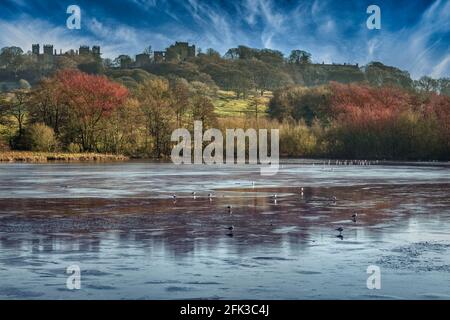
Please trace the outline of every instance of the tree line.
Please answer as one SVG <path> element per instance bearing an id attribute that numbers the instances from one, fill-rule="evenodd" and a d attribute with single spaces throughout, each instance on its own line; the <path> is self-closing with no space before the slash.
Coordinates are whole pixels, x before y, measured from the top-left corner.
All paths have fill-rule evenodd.
<path id="1" fill-rule="evenodd" d="M 198 82 L 189 82 L 181 78 L 166 79 L 157 77 L 145 80 L 132 90 L 101 75 L 90 75 L 74 69 L 59 70 L 54 76 L 44 79 L 34 89 L 19 89 L 2 96 L 0 102 L 0 122 L 5 130 L 1 134 L 8 139 L 2 147 L 20 150 L 49 151 L 62 150 L 72 152 L 93 152 L 126 154 L 131 156 L 162 157 L 170 154 L 170 135 L 175 128 L 186 126 L 200 119 L 206 127 L 215 124 L 216 118 L 208 87 Z"/>
<path id="2" fill-rule="evenodd" d="M 364 66 L 353 65 L 348 63 L 334 64 L 325 64 L 320 61 L 313 63 L 313 56 L 304 50 L 294 49 L 286 56 L 278 50 L 249 48 L 245 46 L 238 46 L 227 51 L 223 56 L 213 49 L 207 49 L 204 53 L 201 49 L 196 56 L 182 61 L 173 60 L 157 63 L 151 63 L 140 68 L 154 75 L 166 77 L 179 77 L 191 81 L 198 81 L 227 90 L 235 91 L 237 98 L 247 96 L 253 89 L 262 92 L 275 90 L 293 84 L 308 86 L 324 85 L 332 81 L 343 83 L 362 83 L 374 86 L 398 86 L 404 89 L 430 91 L 450 95 L 450 78 L 435 79 L 425 76 L 418 80 L 412 80 L 408 72 L 377 62 L 372 62 Z M 25 53 L 20 47 L 5 47 L 0 50 L 0 81 L 16 81 L 23 79 L 33 85 L 37 84 L 43 76 L 50 76 L 58 70 L 73 68 L 91 74 L 102 74 L 108 76 L 123 72 L 122 76 L 115 78 L 127 86 L 137 85 L 126 74 L 133 69 L 133 59 L 126 55 L 120 55 L 114 59 L 103 59 L 90 55 L 61 55 L 54 61 L 50 59 L 37 59 L 29 52 Z M 0 88 L 5 92 L 7 88 Z"/>
<path id="3" fill-rule="evenodd" d="M 415 92 L 391 86 L 377 87 L 358 84 L 342 84 L 333 82 L 328 85 L 310 88 L 293 86 L 278 90 L 270 102 L 268 112 L 271 118 L 276 119 L 288 129 L 282 130 L 281 139 L 282 149 L 286 155 L 293 156 L 299 155 L 332 157 L 350 159 L 431 160 L 450 160 L 450 97 L 432 92 Z"/>
<path id="4" fill-rule="evenodd" d="M 210 127 L 280 128 L 280 151 L 284 156 L 392 159 L 449 159 L 450 93 L 450 82 L 448 78 L 434 79 L 426 76 L 413 81 L 407 72 L 375 62 L 361 68 L 351 65 L 329 65 L 313 64 L 310 53 L 294 49 L 288 57 L 275 50 L 240 47 L 230 49 L 224 56 L 211 49 L 185 61 L 153 63 L 142 68 L 125 68 L 88 56 L 63 57 L 56 65 L 46 65 L 47 61 L 33 61 L 18 48 L 3 48 L 0 53 L 0 77 L 10 75 L 20 79 L 22 71 L 37 74 L 35 81 L 20 80 L 18 89 L 4 91 L 0 96 L 0 149 L 117 153 L 140 157 L 164 157 L 170 155 L 171 146 L 170 135 L 175 128 L 185 127 L 191 130 L 194 120 L 203 120 L 205 130 Z M 222 119 L 215 114 L 214 103 L 219 89 L 233 91 L 236 98 L 249 99 L 247 117 Z M 260 112 L 266 92 L 274 93 L 269 103 L 267 115 Z"/>

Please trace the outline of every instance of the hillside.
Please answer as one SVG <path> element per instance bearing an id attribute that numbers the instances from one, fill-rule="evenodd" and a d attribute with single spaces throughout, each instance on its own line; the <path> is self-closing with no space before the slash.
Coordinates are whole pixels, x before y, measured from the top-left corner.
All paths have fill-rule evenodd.
<path id="1" fill-rule="evenodd" d="M 220 117 L 242 117 L 254 112 L 251 106 L 255 95 L 250 95 L 246 98 L 236 98 L 236 92 L 230 91 L 218 90 L 216 96 L 213 100 L 214 105 L 216 114 Z M 265 92 L 261 100 L 262 104 L 259 107 L 259 114 L 264 117 L 267 113 L 267 107 L 269 102 L 272 97 L 272 92 Z"/>

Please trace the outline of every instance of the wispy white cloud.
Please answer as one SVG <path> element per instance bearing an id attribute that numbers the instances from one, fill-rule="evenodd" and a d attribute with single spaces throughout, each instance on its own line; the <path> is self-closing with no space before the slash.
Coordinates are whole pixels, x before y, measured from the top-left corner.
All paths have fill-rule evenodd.
<path id="1" fill-rule="evenodd" d="M 448 77 L 450 73 L 449 71 L 450 69 L 450 54 L 448 54 L 432 69 L 431 76 L 435 78 L 438 78 L 446 76 Z"/>
<path id="2" fill-rule="evenodd" d="M 157 0 L 132 0 L 130 1 L 146 9 L 153 8 L 157 6 Z"/>
<path id="3" fill-rule="evenodd" d="M 69 33 L 66 28 L 55 26 L 49 23 L 49 22 L 23 15 L 14 21 L 13 22 L 0 19 L 0 30 L 2 30 L 2 34 L 0 38 L 0 46 L 19 46 L 24 49 L 24 51 L 31 49 L 31 44 L 36 43 L 57 44 L 57 47 L 66 50 L 73 48 L 74 44 L 88 39 L 85 37 Z"/>
<path id="4" fill-rule="evenodd" d="M 366 30 L 365 36 L 360 37 L 361 41 L 368 44 L 367 49 L 367 57 L 363 63 L 373 60 L 377 60 L 408 70 L 413 77 L 417 78 L 423 75 L 438 74 L 435 70 L 439 70 L 439 75 L 450 74 L 450 69 L 447 62 L 445 63 L 449 47 L 445 40 L 445 37 L 449 38 L 450 34 L 450 0 L 435 0 L 429 8 L 425 10 L 416 24 L 404 27 L 396 31 L 385 30 L 383 29 L 377 34 Z"/>
<path id="5" fill-rule="evenodd" d="M 286 28 L 285 23 L 288 16 L 280 11 L 271 0 L 246 0 L 243 5 L 244 7 L 244 11 L 243 20 L 251 27 L 261 26 L 262 31 L 260 37 L 262 45 L 266 48 L 274 48 L 273 38 L 285 32 Z"/>

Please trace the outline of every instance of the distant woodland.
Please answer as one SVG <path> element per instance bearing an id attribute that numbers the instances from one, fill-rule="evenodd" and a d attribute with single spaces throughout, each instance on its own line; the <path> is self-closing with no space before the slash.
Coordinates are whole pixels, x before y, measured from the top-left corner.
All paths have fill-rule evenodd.
<path id="1" fill-rule="evenodd" d="M 426 76 L 414 81 L 407 72 L 375 61 L 366 65 L 313 63 L 313 57 L 307 52 L 295 49 L 287 56 L 276 50 L 250 48 L 240 46 L 229 50 L 222 56 L 212 48 L 189 57 L 175 54 L 163 61 L 156 61 L 150 49 L 145 51 L 149 63 L 139 64 L 137 60 L 123 54 L 112 60 L 89 54 L 84 55 L 64 54 L 57 57 L 38 57 L 17 47 L 2 48 L 0 54 L 0 151 L 14 150 L 115 153 L 135 157 L 163 158 L 169 156 L 173 144 L 169 139 L 174 128 L 184 127 L 193 131 L 193 121 L 202 120 L 205 128 L 280 128 L 280 153 L 288 157 L 320 157 L 350 159 L 439 160 L 450 160 L 450 78 L 434 79 Z"/>

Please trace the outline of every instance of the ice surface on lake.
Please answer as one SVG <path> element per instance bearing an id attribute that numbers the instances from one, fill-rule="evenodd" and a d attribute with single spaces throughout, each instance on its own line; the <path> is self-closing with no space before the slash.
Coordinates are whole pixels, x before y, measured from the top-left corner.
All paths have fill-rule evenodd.
<path id="1" fill-rule="evenodd" d="M 278 174 L 271 177 L 260 176 L 258 167 L 180 167 L 167 164 L 136 162 L 104 164 L 0 164 L 0 298 L 61 299 L 107 299 L 111 298 L 152 299 L 204 298 L 217 299 L 308 299 L 339 298 L 386 299 L 397 298 L 420 299 L 450 299 L 450 168 L 443 166 L 330 166 L 302 164 L 284 163 Z M 80 265 L 82 290 L 69 291 L 66 287 L 66 267 L 74 264 Z M 366 289 L 367 268 L 370 264 L 381 267 L 382 290 Z M 343 227 L 342 238 L 338 238 L 337 227 Z M 355 211 L 359 214 L 354 223 L 350 218 Z M 173 202 L 172 193 L 177 193 L 177 200 Z M 231 234 L 227 228 L 232 225 L 234 229 Z M 197 191 L 195 200 L 190 194 Z"/>

